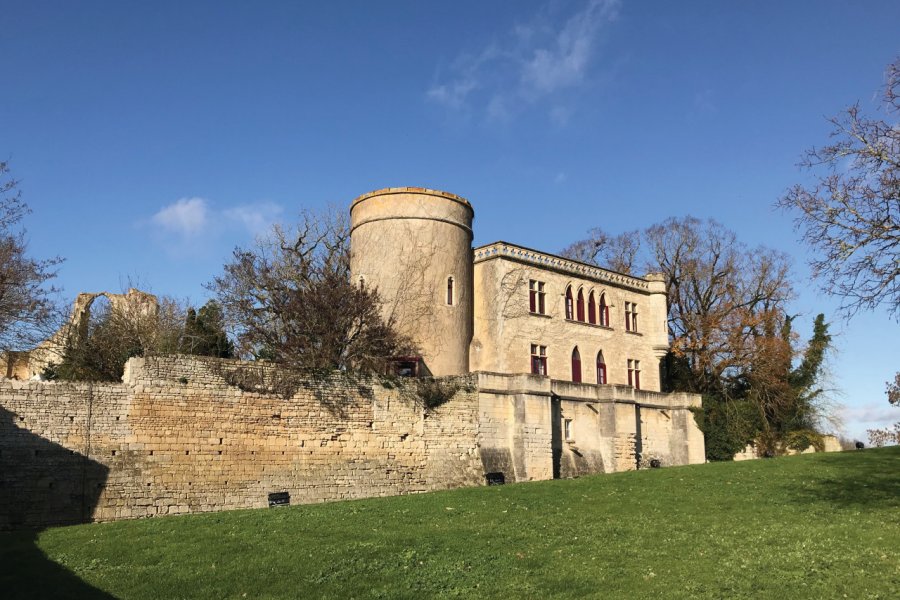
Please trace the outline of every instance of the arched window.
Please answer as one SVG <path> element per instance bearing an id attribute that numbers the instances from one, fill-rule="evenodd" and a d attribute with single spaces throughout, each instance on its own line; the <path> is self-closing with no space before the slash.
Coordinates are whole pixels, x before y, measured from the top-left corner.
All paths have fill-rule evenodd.
<path id="1" fill-rule="evenodd" d="M 606 301 L 605 294 L 601 294 L 600 298 L 599 307 L 599 313 L 600 325 L 607 327 L 609 327 L 609 307 Z"/>
<path id="2" fill-rule="evenodd" d="M 596 324 L 596 310 L 594 293 L 595 292 L 591 291 L 588 298 L 588 322 L 592 324 Z"/>
<path id="3" fill-rule="evenodd" d="M 598 352 L 596 361 L 597 381 L 598 384 L 607 384 L 607 369 L 603 355 L 602 350 Z"/>
<path id="4" fill-rule="evenodd" d="M 577 346 L 573 349 L 572 356 L 572 381 L 578 383 L 582 381 L 582 377 L 581 364 L 580 354 Z"/>
<path id="5" fill-rule="evenodd" d="M 577 320 L 581 322 L 585 322 L 585 313 L 584 298 L 583 291 L 579 288 L 577 298 Z"/>
<path id="6" fill-rule="evenodd" d="M 567 287 L 565 301 L 565 318 L 570 320 L 574 319 L 573 300 L 572 292 L 571 287 Z"/>
<path id="7" fill-rule="evenodd" d="M 447 278 L 447 291 L 446 304 L 452 306 L 454 303 L 454 281 L 452 276 Z"/>

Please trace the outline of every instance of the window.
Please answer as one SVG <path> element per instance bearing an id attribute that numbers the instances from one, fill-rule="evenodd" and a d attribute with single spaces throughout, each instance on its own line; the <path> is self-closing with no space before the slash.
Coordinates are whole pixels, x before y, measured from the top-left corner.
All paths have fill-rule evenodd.
<path id="1" fill-rule="evenodd" d="M 606 302 L 605 294 L 601 294 L 600 298 L 599 309 L 599 324 L 605 327 L 609 327 L 610 320 L 609 319 L 609 307 Z"/>
<path id="2" fill-rule="evenodd" d="M 597 384 L 607 384 L 607 370 L 605 362 L 602 351 L 597 354 L 596 364 L 597 378 Z"/>
<path id="3" fill-rule="evenodd" d="M 596 324 L 596 310 L 594 293 L 595 292 L 591 291 L 588 298 L 588 322 L 592 324 Z"/>
<path id="4" fill-rule="evenodd" d="M 571 287 L 567 287 L 565 301 L 565 318 L 568 320 L 574 320 L 573 299 Z"/>
<path id="5" fill-rule="evenodd" d="M 571 359 L 572 369 L 572 381 L 578 383 L 582 382 L 582 375 L 580 354 L 577 345 L 573 350 Z"/>
<path id="6" fill-rule="evenodd" d="M 628 359 L 627 363 L 628 365 L 628 385 L 633 387 L 636 389 L 640 389 L 640 364 L 639 360 Z"/>
<path id="7" fill-rule="evenodd" d="M 577 298 L 577 320 L 581 322 L 585 322 L 585 313 L 584 298 L 583 291 L 579 288 Z"/>
<path id="8" fill-rule="evenodd" d="M 573 423 L 572 419 L 564 419 L 564 435 L 566 441 L 574 441 L 573 427 Z"/>
<path id="9" fill-rule="evenodd" d="M 452 306 L 454 303 L 454 282 L 453 277 L 448 277 L 447 282 L 447 291 L 446 304 Z"/>
<path id="10" fill-rule="evenodd" d="M 529 280 L 529 308 L 531 313 L 540 314 L 546 314 L 545 309 L 545 299 L 544 282 L 533 280 Z"/>
<path id="11" fill-rule="evenodd" d="M 637 316 L 638 315 L 636 303 L 625 302 L 625 323 L 626 331 L 636 332 L 638 323 Z"/>
<path id="12" fill-rule="evenodd" d="M 547 347 L 533 344 L 531 346 L 531 374 L 547 376 L 547 365 L 546 348 Z"/>

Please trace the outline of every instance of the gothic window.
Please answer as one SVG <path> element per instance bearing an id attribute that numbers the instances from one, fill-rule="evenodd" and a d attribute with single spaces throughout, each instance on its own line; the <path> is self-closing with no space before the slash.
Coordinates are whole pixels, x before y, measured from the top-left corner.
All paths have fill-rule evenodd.
<path id="1" fill-rule="evenodd" d="M 607 327 L 609 327 L 610 320 L 609 319 L 609 307 L 607 304 L 605 294 L 600 294 L 599 311 L 599 315 L 600 325 Z"/>
<path id="2" fill-rule="evenodd" d="M 571 361 L 572 365 L 572 381 L 578 383 L 582 382 L 582 375 L 580 354 L 577 346 L 573 349 Z"/>
<path id="3" fill-rule="evenodd" d="M 584 298 L 583 291 L 579 288 L 577 298 L 577 320 L 581 322 L 585 322 L 585 313 Z"/>
<path id="4" fill-rule="evenodd" d="M 598 384 L 607 384 L 607 369 L 603 355 L 601 350 L 597 355 L 596 361 L 597 381 Z"/>
<path id="5" fill-rule="evenodd" d="M 595 292 L 591 291 L 588 298 L 588 322 L 592 324 L 596 324 L 596 310 L 594 293 Z"/>
<path id="6" fill-rule="evenodd" d="M 565 304 L 565 318 L 568 320 L 574 320 L 574 314 L 573 299 L 571 287 L 567 287 L 566 291 Z"/>

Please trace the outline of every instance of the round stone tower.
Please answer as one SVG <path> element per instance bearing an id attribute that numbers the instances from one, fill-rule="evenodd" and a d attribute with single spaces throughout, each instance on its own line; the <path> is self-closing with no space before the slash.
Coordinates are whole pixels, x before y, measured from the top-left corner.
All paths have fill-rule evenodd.
<path id="1" fill-rule="evenodd" d="M 453 194 L 424 188 L 406 187 L 382 189 L 359 196 L 351 205 L 351 271 L 355 279 L 377 289 L 384 304 L 384 315 L 395 323 L 399 331 L 411 337 L 418 346 L 426 370 L 436 376 L 462 374 L 468 371 L 468 352 L 473 333 L 473 290 L 472 221 L 475 213 L 467 200 Z"/>

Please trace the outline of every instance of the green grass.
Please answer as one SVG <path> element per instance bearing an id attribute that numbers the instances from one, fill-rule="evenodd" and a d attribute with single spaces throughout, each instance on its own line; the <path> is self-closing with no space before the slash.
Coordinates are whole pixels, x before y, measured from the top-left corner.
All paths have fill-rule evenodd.
<path id="1" fill-rule="evenodd" d="M 546 598 L 897 598 L 900 594 L 900 448 L 695 466 L 381 499 L 78 526 L 0 535 L 0 597 L 244 598 Z"/>

